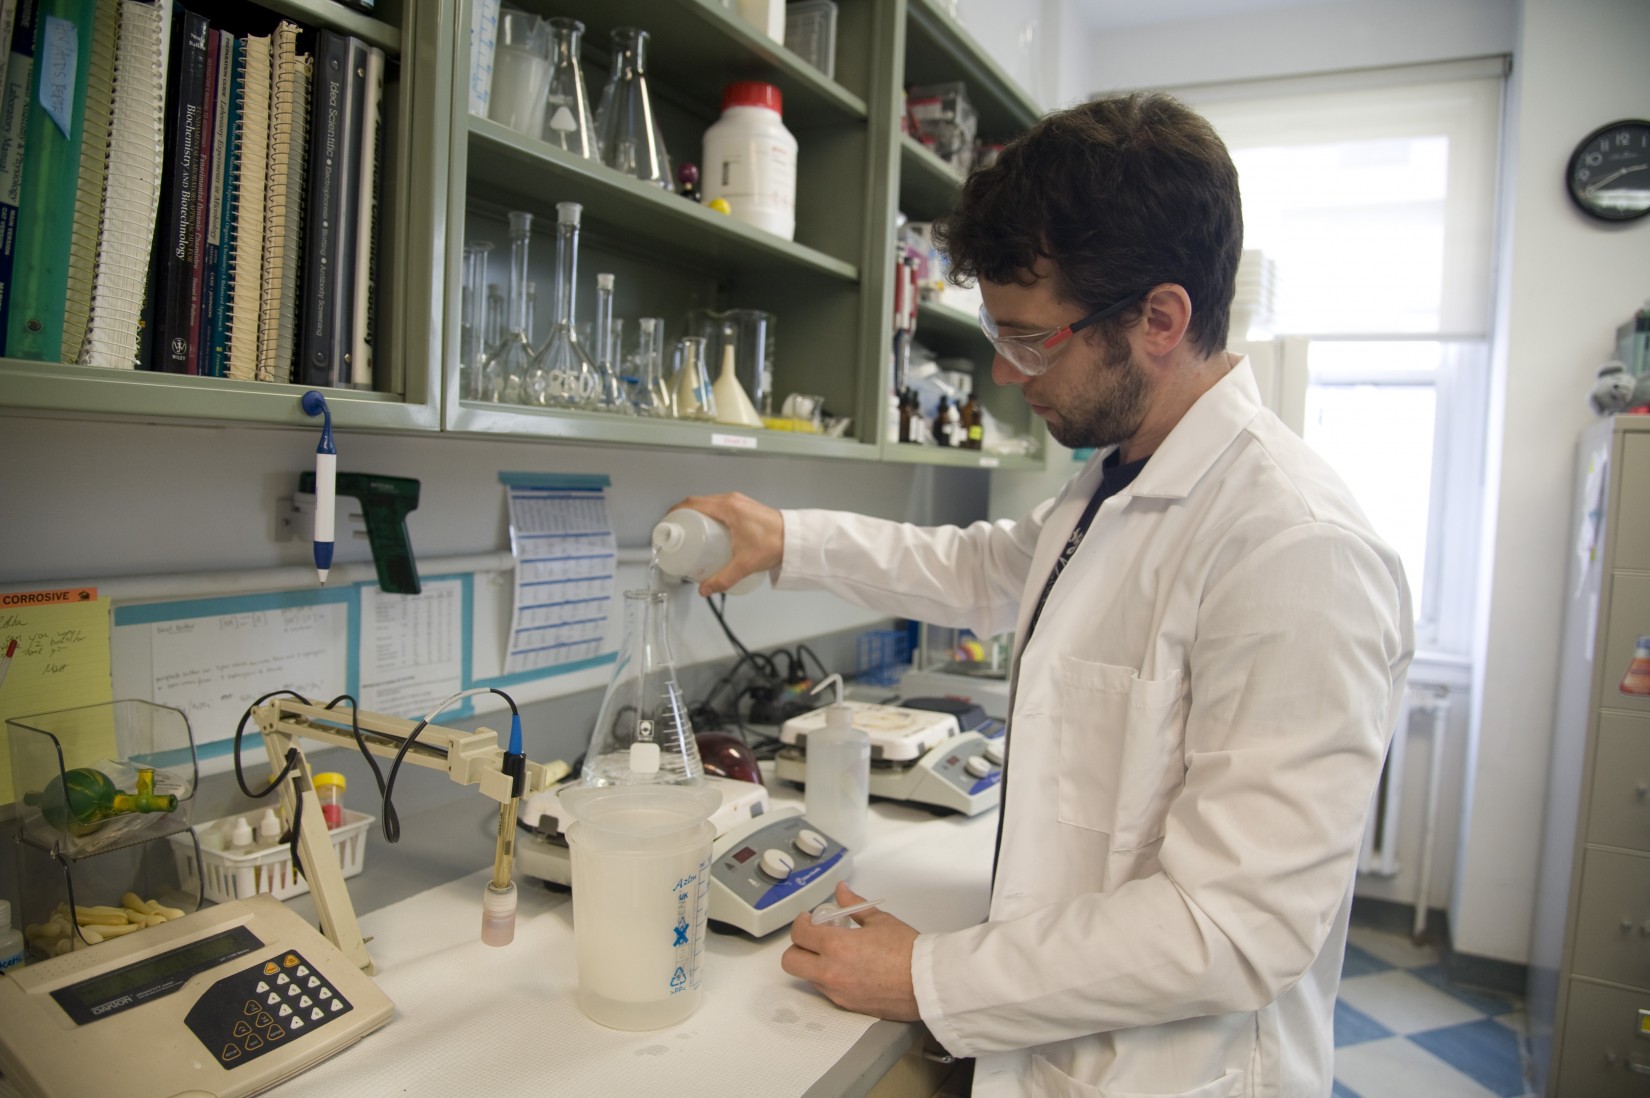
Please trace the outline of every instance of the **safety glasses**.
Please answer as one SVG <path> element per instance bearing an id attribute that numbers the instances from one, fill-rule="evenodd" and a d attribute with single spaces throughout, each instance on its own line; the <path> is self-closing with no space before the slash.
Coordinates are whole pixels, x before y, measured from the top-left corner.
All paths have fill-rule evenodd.
<path id="1" fill-rule="evenodd" d="M 1076 333 L 1123 310 L 1140 299 L 1140 295 L 1133 295 L 1103 307 L 1070 324 L 1058 328 L 1025 335 L 1003 336 L 983 304 L 979 310 L 979 322 L 982 331 L 1000 356 L 1021 373 L 1031 377 L 1047 372 L 1057 354 L 1053 353 Z"/>

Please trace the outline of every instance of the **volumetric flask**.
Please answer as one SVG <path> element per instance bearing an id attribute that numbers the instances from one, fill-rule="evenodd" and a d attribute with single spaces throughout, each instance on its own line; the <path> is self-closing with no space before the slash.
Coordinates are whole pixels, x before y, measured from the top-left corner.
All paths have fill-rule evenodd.
<path id="1" fill-rule="evenodd" d="M 544 116 L 543 140 L 576 155 L 591 159 L 599 159 L 593 132 L 593 123 L 579 56 L 584 25 L 575 19 L 556 17 L 546 20 L 550 36 L 549 47 L 550 71 Z"/>
<path id="2" fill-rule="evenodd" d="M 673 401 L 663 375 L 663 318 L 643 317 L 638 320 L 638 337 L 635 366 L 637 382 L 631 394 L 638 415 L 650 417 L 671 417 L 673 413 Z"/>
<path id="3" fill-rule="evenodd" d="M 529 404 L 580 407 L 593 404 L 598 390 L 597 374 L 587 352 L 579 339 L 575 318 L 577 258 L 582 207 L 578 202 L 557 203 L 556 269 L 554 315 L 550 332 L 534 358 L 530 372 L 526 399 Z"/>
<path id="4" fill-rule="evenodd" d="M 704 777 L 687 705 L 676 678 L 667 636 L 667 594 L 646 588 L 624 593 L 623 635 L 615 666 L 586 754 L 581 777 L 585 785 L 698 784 Z"/>
<path id="5" fill-rule="evenodd" d="M 489 352 L 483 370 L 482 399 L 494 402 L 520 403 L 523 399 L 524 386 L 532 354 L 526 335 L 527 280 L 532 214 L 524 211 L 511 211 L 509 215 L 511 248 L 510 284 L 505 336 Z"/>

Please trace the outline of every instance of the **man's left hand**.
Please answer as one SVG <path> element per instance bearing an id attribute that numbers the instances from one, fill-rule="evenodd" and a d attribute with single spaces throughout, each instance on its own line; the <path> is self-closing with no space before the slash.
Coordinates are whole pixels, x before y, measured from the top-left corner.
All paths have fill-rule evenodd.
<path id="1" fill-rule="evenodd" d="M 919 932 L 896 917 L 876 908 L 850 916 L 860 928 L 832 925 L 816 926 L 807 912 L 798 916 L 791 926 L 792 944 L 782 956 L 783 971 L 811 983 L 816 990 L 844 1009 L 894 1021 L 916 1021 L 920 1018 L 912 984 L 911 967 L 913 947 Z M 837 884 L 835 901 L 841 908 L 864 901 L 845 884 Z"/>

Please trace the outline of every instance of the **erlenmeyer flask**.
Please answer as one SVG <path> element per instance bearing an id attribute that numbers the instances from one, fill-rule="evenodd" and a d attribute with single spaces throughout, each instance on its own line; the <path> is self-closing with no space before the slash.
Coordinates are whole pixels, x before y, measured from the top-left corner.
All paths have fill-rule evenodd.
<path id="1" fill-rule="evenodd" d="M 575 326 L 575 295 L 579 230 L 582 207 L 579 203 L 563 202 L 557 204 L 556 272 L 554 291 L 554 314 L 551 328 L 543 344 L 533 359 L 530 375 L 528 403 L 578 408 L 592 404 L 597 390 L 597 375 L 590 358 L 579 339 Z"/>
<path id="2" fill-rule="evenodd" d="M 543 131 L 546 87 L 550 72 L 549 35 L 543 19 L 533 13 L 506 8 L 500 11 L 496 29 L 496 39 L 488 114 L 490 119 L 529 137 L 538 137 Z"/>
<path id="3" fill-rule="evenodd" d="M 663 319 L 654 317 L 645 317 L 638 320 L 637 364 L 638 382 L 633 393 L 633 402 L 638 415 L 660 418 L 673 416 L 672 401 L 663 376 L 662 360 L 663 344 Z"/>
<path id="4" fill-rule="evenodd" d="M 669 159 L 652 107 L 646 75 L 646 58 L 649 35 L 647 31 L 633 27 L 617 27 L 611 34 L 613 62 L 610 80 L 604 89 L 596 121 L 602 160 L 607 166 L 669 190 L 674 190 L 674 179 Z"/>
<path id="5" fill-rule="evenodd" d="M 706 338 L 701 336 L 682 337 L 677 344 L 677 365 L 672 384 L 675 413 L 678 418 L 709 421 L 715 419 L 716 410 L 714 393 L 705 360 Z"/>
<path id="6" fill-rule="evenodd" d="M 579 55 L 584 25 L 575 19 L 559 17 L 545 19 L 550 33 L 549 47 L 550 71 L 544 117 L 543 140 L 576 155 L 598 160 L 591 114 Z"/>
<path id="7" fill-rule="evenodd" d="M 614 669 L 585 758 L 581 777 L 585 785 L 698 784 L 703 780 L 703 771 L 684 695 L 678 685 L 667 636 L 667 594 L 661 590 L 641 589 L 624 592 L 623 634 Z"/>
<path id="8" fill-rule="evenodd" d="M 464 245 L 461 297 L 460 366 L 462 399 L 476 400 L 483 399 L 482 368 L 485 358 L 485 342 L 486 282 L 488 259 L 493 246 L 490 242 L 476 241 Z"/>
<path id="9" fill-rule="evenodd" d="M 597 296 L 594 328 L 596 347 L 595 364 L 598 382 L 595 405 L 599 410 L 621 414 L 632 414 L 633 410 L 619 376 L 618 350 L 612 314 L 614 274 L 600 272 L 597 276 Z"/>
<path id="10" fill-rule="evenodd" d="M 484 399 L 497 402 L 519 403 L 522 399 L 523 385 L 532 356 L 526 335 L 526 282 L 532 213 L 512 210 L 509 214 L 511 246 L 511 265 L 505 334 L 490 352 L 484 370 Z"/>

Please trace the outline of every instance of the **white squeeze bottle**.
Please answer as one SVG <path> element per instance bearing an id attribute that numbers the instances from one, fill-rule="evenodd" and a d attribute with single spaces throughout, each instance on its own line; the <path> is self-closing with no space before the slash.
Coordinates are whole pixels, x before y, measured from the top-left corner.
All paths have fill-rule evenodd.
<path id="1" fill-rule="evenodd" d="M 813 688 L 814 694 L 834 682 L 838 701 L 826 709 L 824 727 L 808 733 L 805 745 L 805 816 L 811 824 L 852 851 L 862 851 L 865 845 L 868 802 L 870 743 L 868 734 L 855 727 L 852 708 L 841 703 L 842 682 L 840 675 L 833 674 Z"/>
<path id="2" fill-rule="evenodd" d="M 717 573 L 732 559 L 730 535 L 725 526 L 701 512 L 685 507 L 669 512 L 654 528 L 651 538 L 655 562 L 664 574 L 699 582 Z M 741 595 L 754 590 L 761 585 L 763 573 L 753 573 L 729 588 L 728 594 Z"/>
<path id="3" fill-rule="evenodd" d="M 0 899 L 0 972 L 19 967 L 24 963 L 26 946 L 24 936 L 12 924 L 12 916 L 10 900 Z"/>

